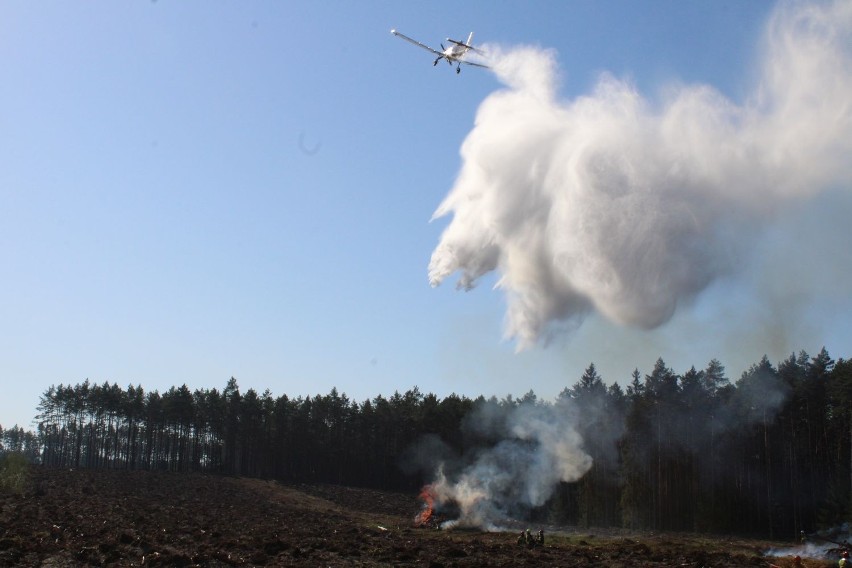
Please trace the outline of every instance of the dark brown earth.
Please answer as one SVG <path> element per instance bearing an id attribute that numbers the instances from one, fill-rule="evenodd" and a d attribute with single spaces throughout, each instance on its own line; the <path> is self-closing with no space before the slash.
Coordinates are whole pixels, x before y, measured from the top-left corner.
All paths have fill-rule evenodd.
<path id="1" fill-rule="evenodd" d="M 419 566 L 428 567 L 509 566 L 704 567 L 793 566 L 792 557 L 768 558 L 762 552 L 786 544 L 682 535 L 624 534 L 572 530 L 547 531 L 545 546 L 529 549 L 517 546 L 514 532 L 446 531 L 414 527 L 412 521 L 419 508 L 416 496 L 330 486 L 290 486 L 263 480 L 195 474 L 35 469 L 28 489 L 22 494 L 0 494 L 0 566 L 74 567 L 79 566 L 329 566 Z M 804 559 L 805 567 L 834 566 L 832 562 Z"/>

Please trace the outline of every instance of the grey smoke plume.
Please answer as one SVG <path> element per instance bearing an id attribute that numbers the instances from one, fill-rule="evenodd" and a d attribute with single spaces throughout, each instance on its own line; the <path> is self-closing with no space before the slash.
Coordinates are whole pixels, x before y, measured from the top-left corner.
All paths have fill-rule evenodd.
<path id="1" fill-rule="evenodd" d="M 445 523 L 444 527 L 469 526 L 498 531 L 508 519 L 524 519 L 531 509 L 544 505 L 560 482 L 575 482 L 590 470 L 594 458 L 606 462 L 614 459 L 615 441 L 623 434 L 623 418 L 608 407 L 605 389 L 598 392 L 586 392 L 580 397 L 562 393 L 554 403 L 543 403 L 526 397 L 519 403 L 493 400 L 478 402 L 463 424 L 467 447 L 472 448 L 463 456 L 454 455 L 447 446 L 437 447 L 435 438 L 427 438 L 407 459 L 414 468 L 426 464 L 415 457 L 427 453 L 433 456 L 432 482 L 429 487 L 432 498 L 439 508 L 448 504 L 458 507 L 458 516 Z"/>
<path id="2" fill-rule="evenodd" d="M 591 468 L 592 460 L 583 447 L 583 441 L 577 429 L 579 414 L 571 409 L 566 401 L 552 405 L 524 403 L 517 406 L 503 407 L 494 402 L 483 404 L 467 421 L 468 428 L 498 440 L 493 446 L 479 450 L 465 465 L 450 464 L 456 471 L 449 474 L 445 469 L 449 462 L 441 462 L 432 489 L 437 502 L 454 503 L 460 508 L 459 518 L 451 522 L 454 526 L 459 525 L 495 529 L 497 522 L 545 503 L 559 481 L 576 481 Z"/>
<path id="3" fill-rule="evenodd" d="M 564 324 L 576 325 L 593 311 L 618 324 L 650 330 L 668 321 L 681 305 L 696 297 L 718 278 L 739 272 L 753 238 L 785 209 L 828 190 L 849 189 L 852 170 L 852 1 L 813 4 L 781 4 L 768 23 L 756 85 L 750 97 L 739 105 L 708 85 L 671 86 L 662 102 L 646 100 L 629 82 L 604 74 L 591 94 L 571 100 L 559 100 L 555 52 L 529 47 L 502 50 L 490 45 L 495 74 L 507 87 L 488 96 L 479 107 L 474 127 L 461 148 L 463 164 L 456 183 L 432 218 L 453 215 L 432 256 L 428 275 L 434 287 L 458 271 L 460 288 L 471 289 L 483 275 L 495 271 L 507 300 L 505 332 L 522 349 L 546 338 Z"/>

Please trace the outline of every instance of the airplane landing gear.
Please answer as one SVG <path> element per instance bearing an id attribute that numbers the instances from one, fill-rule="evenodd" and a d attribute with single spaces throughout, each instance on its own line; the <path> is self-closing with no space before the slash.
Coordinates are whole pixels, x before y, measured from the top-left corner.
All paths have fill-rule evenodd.
<path id="1" fill-rule="evenodd" d="M 460 65 L 459 65 L 456 70 L 456 73 L 459 74 L 460 72 Z"/>

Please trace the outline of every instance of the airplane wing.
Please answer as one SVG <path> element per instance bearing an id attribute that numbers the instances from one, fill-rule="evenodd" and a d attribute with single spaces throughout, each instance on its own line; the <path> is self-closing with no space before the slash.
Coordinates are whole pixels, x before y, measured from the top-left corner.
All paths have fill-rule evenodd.
<path id="1" fill-rule="evenodd" d="M 405 40 L 413 44 L 429 51 L 437 55 L 443 55 L 443 53 L 432 48 L 409 37 L 399 32 L 392 28 L 391 32 L 392 34 Z"/>

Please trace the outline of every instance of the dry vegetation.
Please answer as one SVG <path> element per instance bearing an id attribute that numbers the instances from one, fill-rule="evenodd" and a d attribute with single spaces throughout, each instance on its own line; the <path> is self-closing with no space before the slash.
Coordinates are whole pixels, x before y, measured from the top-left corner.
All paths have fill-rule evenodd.
<path id="1" fill-rule="evenodd" d="M 35 469 L 25 492 L 0 494 L 0 566 L 354 566 L 532 566 L 683 567 L 792 566 L 792 558 L 766 558 L 762 553 L 776 543 L 682 535 L 657 535 L 546 529 L 546 546 L 529 549 L 517 546 L 515 532 L 490 533 L 468 530 L 442 531 L 411 526 L 419 506 L 414 495 L 327 486 L 285 486 L 273 481 L 208 475 L 113 471 Z M 805 559 L 805 567 L 833 566 L 828 560 Z"/>

